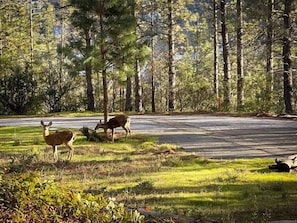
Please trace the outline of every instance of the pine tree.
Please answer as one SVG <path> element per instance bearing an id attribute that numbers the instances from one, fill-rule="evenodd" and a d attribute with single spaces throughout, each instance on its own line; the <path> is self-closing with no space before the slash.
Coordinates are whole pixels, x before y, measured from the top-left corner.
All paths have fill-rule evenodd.
<path id="1" fill-rule="evenodd" d="M 231 77 L 230 73 L 229 48 L 229 44 L 227 28 L 226 21 L 226 0 L 221 0 L 220 4 L 221 18 L 221 32 L 222 38 L 223 58 L 224 75 L 223 82 L 223 88 L 224 94 L 223 105 L 224 109 L 228 110 L 230 109 L 231 101 Z"/>
<path id="2" fill-rule="evenodd" d="M 175 64 L 174 57 L 175 53 L 174 34 L 174 14 L 173 4 L 176 2 L 173 0 L 168 0 L 167 4 L 168 10 L 168 29 L 167 33 L 168 39 L 168 107 L 169 111 L 174 111 L 175 109 Z"/>
<path id="3" fill-rule="evenodd" d="M 214 93 L 216 96 L 217 100 L 219 100 L 219 77 L 218 58 L 218 18 L 218 4 L 217 0 L 213 0 L 213 40 L 214 52 L 213 59 L 214 57 L 213 68 L 214 72 L 213 79 L 213 85 Z"/>
<path id="4" fill-rule="evenodd" d="M 108 88 L 107 84 L 108 76 L 108 68 L 114 68 L 121 67 L 127 63 L 131 63 L 131 60 L 134 59 L 135 47 L 135 27 L 136 23 L 133 11 L 134 6 L 134 2 L 130 0 L 120 1 L 121 0 L 116 1 L 110 0 L 109 1 L 99 0 L 96 5 L 96 15 L 98 16 L 99 32 L 98 39 L 97 37 L 99 52 L 97 58 L 103 81 L 103 100 L 104 120 L 106 124 L 108 117 Z"/>
<path id="5" fill-rule="evenodd" d="M 244 103 L 244 82 L 243 63 L 243 59 L 242 50 L 243 52 L 242 45 L 242 0 L 237 0 L 236 9 L 237 7 L 237 110 L 241 110 Z"/>
<path id="6" fill-rule="evenodd" d="M 274 34 L 273 21 L 273 14 L 274 0 L 267 0 L 267 19 L 266 30 L 267 34 L 266 49 L 266 73 L 267 71 L 266 78 L 266 91 L 267 101 L 271 101 L 272 97 L 273 87 L 274 71 L 273 64 L 273 56 L 274 58 L 273 51 Z"/>
<path id="7" fill-rule="evenodd" d="M 286 113 L 290 114 L 294 112 L 293 90 L 293 86 L 292 67 L 291 52 L 292 30 L 292 20 L 291 16 L 292 8 L 292 1 L 290 0 L 285 0 L 284 4 L 284 12 L 283 16 L 284 22 L 284 26 L 283 47 L 283 60 L 284 72 L 283 76 L 284 82 L 284 93 L 285 109 Z"/>
<path id="8" fill-rule="evenodd" d="M 72 45 L 74 49 L 80 51 L 80 55 L 83 56 L 81 62 L 80 62 L 84 68 L 87 86 L 86 85 L 87 106 L 87 110 L 91 111 L 95 111 L 95 102 L 93 85 L 92 80 L 93 68 L 92 61 L 90 57 L 94 49 L 94 45 L 92 45 L 91 41 L 95 31 L 94 29 L 96 21 L 96 18 L 92 15 L 92 11 L 94 7 L 94 0 L 71 0 L 70 3 L 75 8 L 71 16 L 71 22 L 74 27 L 79 31 L 79 35 L 77 35 L 75 40 L 76 44 L 72 41 Z"/>

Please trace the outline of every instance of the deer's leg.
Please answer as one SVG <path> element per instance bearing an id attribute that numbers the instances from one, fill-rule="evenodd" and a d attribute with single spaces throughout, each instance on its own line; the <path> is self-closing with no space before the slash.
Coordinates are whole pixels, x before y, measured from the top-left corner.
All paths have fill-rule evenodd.
<path id="1" fill-rule="evenodd" d="M 123 130 L 124 129 L 126 133 L 125 135 L 125 139 L 126 141 L 127 137 L 129 130 L 127 127 L 128 126 L 123 126 Z"/>
<path id="2" fill-rule="evenodd" d="M 114 127 L 112 130 L 112 142 L 114 142 Z"/>
<path id="3" fill-rule="evenodd" d="M 128 130 L 130 136 L 131 138 L 131 127 L 130 122 L 131 124 L 130 119 L 129 117 L 126 123 L 126 127 Z"/>
<path id="4" fill-rule="evenodd" d="M 58 161 L 58 156 L 57 149 L 57 145 L 53 145 L 52 148 L 53 146 L 53 152 L 54 160 L 57 161 Z"/>
<path id="5" fill-rule="evenodd" d="M 74 150 L 71 143 L 67 143 L 66 146 L 66 148 L 67 146 L 69 150 L 67 159 L 70 160 L 71 160 L 73 156 Z"/>
<path id="6" fill-rule="evenodd" d="M 131 133 L 130 124 L 126 123 L 124 127 L 123 128 L 125 129 L 126 133 L 126 140 L 127 138 L 128 132 L 131 138 Z"/>
<path id="7" fill-rule="evenodd" d="M 127 125 L 126 129 L 127 127 L 129 134 L 130 138 L 131 136 L 131 130 L 130 125 Z"/>

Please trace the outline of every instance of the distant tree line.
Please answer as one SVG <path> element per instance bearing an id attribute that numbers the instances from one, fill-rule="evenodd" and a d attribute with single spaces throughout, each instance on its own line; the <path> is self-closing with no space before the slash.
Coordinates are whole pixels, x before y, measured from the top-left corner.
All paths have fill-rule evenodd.
<path id="1" fill-rule="evenodd" d="M 18 0 L 14 1 L 2 0 L 0 7 L 0 114 L 25 114 L 48 113 L 66 111 L 95 111 L 104 112 L 106 121 L 108 112 L 126 111 L 147 112 L 186 111 L 232 111 L 294 113 L 296 108 L 296 85 L 297 1 L 287 0 L 163 0 Z"/>

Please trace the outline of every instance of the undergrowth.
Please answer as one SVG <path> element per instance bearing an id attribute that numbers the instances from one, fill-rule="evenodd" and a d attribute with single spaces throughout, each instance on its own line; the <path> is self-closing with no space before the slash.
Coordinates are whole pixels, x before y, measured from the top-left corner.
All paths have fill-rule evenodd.
<path id="1" fill-rule="evenodd" d="M 96 195 L 96 196 L 79 191 L 73 190 L 60 184 L 58 185 L 54 182 L 42 180 L 40 173 L 36 172 L 17 174 L 3 174 L 0 183 L 0 216 L 1 222 L 103 222 L 144 222 L 144 216 L 140 215 L 138 211 L 130 211 L 125 208 L 123 204 L 117 203 L 115 199 L 105 197 L 101 195 Z"/>

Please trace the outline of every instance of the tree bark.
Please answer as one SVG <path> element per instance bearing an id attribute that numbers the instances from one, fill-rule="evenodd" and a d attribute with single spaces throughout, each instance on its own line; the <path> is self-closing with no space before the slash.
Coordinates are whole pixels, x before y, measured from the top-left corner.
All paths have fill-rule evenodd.
<path id="1" fill-rule="evenodd" d="M 155 75 L 155 46 L 154 35 L 152 35 L 150 40 L 151 50 L 151 108 L 152 112 L 156 112 L 155 103 L 155 83 L 154 79 Z M 152 16 L 151 17 L 151 25 L 150 23 L 151 29 L 151 33 L 155 33 L 155 18 L 154 18 L 156 13 L 155 11 L 156 9 L 155 2 L 151 2 L 152 6 L 152 10 L 151 12 Z"/>
<path id="2" fill-rule="evenodd" d="M 283 18 L 284 18 L 284 26 L 283 47 L 283 60 L 284 72 L 283 76 L 284 90 L 285 112 L 289 114 L 294 112 L 293 91 L 292 71 L 291 60 L 291 52 L 292 30 L 292 20 L 290 16 L 290 14 L 292 10 L 292 0 L 285 0 L 285 6 Z"/>
<path id="3" fill-rule="evenodd" d="M 271 101 L 272 97 L 273 87 L 274 71 L 273 66 L 273 44 L 274 38 L 273 21 L 272 14 L 273 10 L 274 0 L 267 0 L 268 9 L 267 20 L 267 41 L 266 45 L 267 53 L 266 70 L 267 74 L 266 79 L 266 95 L 267 101 Z"/>
<path id="4" fill-rule="evenodd" d="M 128 74 L 126 81 L 126 98 L 125 107 L 125 111 L 132 111 L 133 107 L 132 106 L 132 80 L 130 76 Z"/>
<path id="5" fill-rule="evenodd" d="M 90 111 L 95 111 L 95 106 L 94 93 L 92 81 L 92 66 L 91 62 L 87 62 L 85 65 L 86 78 L 87 86 L 87 110 Z M 86 49 L 88 55 L 91 47 L 91 39 L 90 35 L 89 30 L 85 30 Z"/>
<path id="6" fill-rule="evenodd" d="M 104 39 L 105 41 L 104 31 L 105 33 L 104 26 L 103 16 L 104 14 L 104 0 L 99 0 L 98 5 L 98 9 L 97 13 L 99 16 L 100 39 L 100 51 L 102 68 L 101 73 L 102 71 L 103 92 L 103 105 L 104 119 L 104 123 L 107 123 L 108 119 L 108 95 L 107 76 L 106 59 L 106 55 L 107 51 L 105 48 Z M 107 129 L 104 129 L 104 130 L 107 135 Z"/>
<path id="7" fill-rule="evenodd" d="M 107 123 L 108 119 L 108 94 L 107 77 L 107 72 L 105 67 L 102 71 L 103 87 L 103 105 L 104 119 L 104 123 Z M 105 131 L 106 133 L 106 130 Z"/>
<path id="8" fill-rule="evenodd" d="M 221 28 L 222 42 L 223 54 L 224 72 L 223 85 L 224 93 L 223 106 L 225 110 L 230 110 L 231 98 L 231 78 L 229 64 L 229 51 L 228 49 L 229 45 L 228 38 L 228 34 L 226 24 L 226 16 L 225 18 L 226 11 L 226 7 L 225 9 L 226 4 L 225 0 L 221 0 L 220 8 L 221 12 Z"/>
<path id="9" fill-rule="evenodd" d="M 34 12 L 33 14 L 33 4 L 32 0 L 30 0 L 30 64 L 31 68 L 33 67 L 34 53 L 34 31 L 33 16 Z"/>
<path id="10" fill-rule="evenodd" d="M 156 112 L 155 103 L 156 105 L 155 98 L 155 79 L 154 81 L 155 73 L 155 60 L 154 56 L 155 58 L 154 51 L 154 41 L 152 37 L 151 44 L 152 49 L 151 52 L 151 108 L 152 112 Z"/>
<path id="11" fill-rule="evenodd" d="M 219 80 L 218 76 L 219 72 L 218 63 L 218 13 L 217 15 L 218 5 L 217 0 L 213 0 L 213 17 L 214 35 L 213 43 L 214 45 L 214 56 L 213 54 L 214 60 L 213 68 L 214 70 L 214 75 L 213 84 L 214 94 L 215 94 L 217 99 L 219 100 Z"/>
<path id="12" fill-rule="evenodd" d="M 142 101 L 142 95 L 141 82 L 139 74 L 139 64 L 137 59 L 135 59 L 135 66 L 134 70 L 135 74 L 134 76 L 135 82 L 135 111 L 138 112 L 142 112 L 143 108 Z"/>
<path id="13" fill-rule="evenodd" d="M 143 108 L 142 95 L 141 81 L 139 71 L 139 59 L 137 55 L 135 56 L 134 69 L 134 83 L 135 81 L 134 89 L 134 93 L 135 99 L 134 97 L 135 108 L 135 112 L 142 112 Z M 138 18 L 136 7 L 136 2 L 137 1 L 133 0 L 134 2 L 133 13 L 135 18 Z M 138 27 L 138 25 L 136 25 L 135 28 L 135 33 L 137 37 L 140 36 L 140 30 Z M 135 40 L 135 45 L 138 49 L 139 47 L 137 40 Z"/>
<path id="14" fill-rule="evenodd" d="M 175 76 L 174 47 L 174 39 L 173 20 L 173 8 L 172 4 L 173 4 L 172 0 L 168 0 L 168 82 L 169 86 L 168 93 L 168 107 L 169 111 L 174 111 L 175 109 Z"/>
<path id="15" fill-rule="evenodd" d="M 237 109 L 238 111 L 241 110 L 244 103 L 244 82 L 243 63 L 243 58 L 242 39 L 242 0 L 237 0 L 236 9 L 237 7 Z"/>

